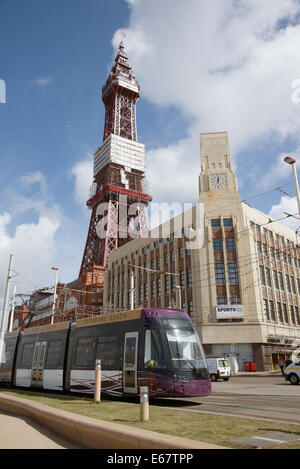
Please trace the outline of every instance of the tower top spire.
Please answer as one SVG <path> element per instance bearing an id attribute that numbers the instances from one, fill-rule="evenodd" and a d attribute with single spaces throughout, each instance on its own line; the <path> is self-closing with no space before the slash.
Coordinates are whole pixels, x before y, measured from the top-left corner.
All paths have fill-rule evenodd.
<path id="1" fill-rule="evenodd" d="M 105 84 L 102 89 L 102 99 L 105 106 L 105 123 L 103 141 L 111 134 L 119 135 L 128 139 L 137 141 L 136 120 L 136 102 L 140 95 L 140 87 L 132 68 L 128 61 L 128 57 L 125 51 L 124 44 L 121 40 L 117 54 L 109 76 Z"/>

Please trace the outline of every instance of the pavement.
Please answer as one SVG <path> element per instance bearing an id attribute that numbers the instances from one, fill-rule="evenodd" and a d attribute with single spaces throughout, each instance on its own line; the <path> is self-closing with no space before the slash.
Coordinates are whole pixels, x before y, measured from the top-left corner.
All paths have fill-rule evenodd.
<path id="1" fill-rule="evenodd" d="M 117 423 L 104 421 L 50 407 L 35 401 L 13 396 L 0 392 L 0 449 L 7 449 L 118 449 L 152 449 L 209 449 L 213 450 L 226 448 L 205 442 L 197 441 L 128 426 Z"/>
<path id="2" fill-rule="evenodd" d="M 63 439 L 56 434 L 46 429 L 32 420 L 31 419 L 14 416 L 0 411 L 0 449 L 76 449 L 80 449 L 80 446 L 75 445 L 70 442 Z"/>

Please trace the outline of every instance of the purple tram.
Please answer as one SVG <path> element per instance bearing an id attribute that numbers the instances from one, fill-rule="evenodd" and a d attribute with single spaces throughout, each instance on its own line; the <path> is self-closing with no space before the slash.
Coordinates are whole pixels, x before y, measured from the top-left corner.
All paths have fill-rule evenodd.
<path id="1" fill-rule="evenodd" d="M 206 396 L 212 391 L 204 353 L 199 337 L 189 317 L 184 311 L 164 308 L 147 308 L 101 315 L 78 320 L 74 324 L 65 323 L 29 328 L 18 334 L 7 334 L 5 339 L 7 362 L 1 365 L 0 374 L 0 384 L 83 393 L 94 393 L 95 371 L 95 360 L 101 359 L 102 378 L 101 383 L 101 391 L 103 395 L 119 397 L 126 396 L 139 396 L 139 386 L 149 386 L 149 397 L 181 397 Z"/>

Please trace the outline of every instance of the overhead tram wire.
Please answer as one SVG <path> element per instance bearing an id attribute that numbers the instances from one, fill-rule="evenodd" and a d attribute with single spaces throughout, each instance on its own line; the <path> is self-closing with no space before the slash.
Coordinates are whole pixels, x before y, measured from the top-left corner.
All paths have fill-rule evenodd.
<path id="1" fill-rule="evenodd" d="M 285 186 L 293 183 L 293 181 L 290 181 L 268 191 L 262 192 L 246 198 L 240 201 L 239 203 L 246 202 L 249 200 L 253 199 L 280 189 Z M 26 271 L 22 273 L 25 274 L 32 272 L 36 270 L 42 269 L 42 268 L 47 266 L 51 266 L 52 264 L 47 263 Z M 63 262 L 83 255 L 80 253 L 66 258 L 65 258 L 55 261 L 57 265 L 58 264 Z M 232 203 L 228 205 L 224 205 L 220 207 L 219 208 L 223 209 L 228 207 L 232 207 Z M 208 214 L 214 212 L 214 210 L 210 210 L 212 211 L 207 211 L 206 214 Z M 23 274 L 18 274 L 21 275 Z"/>

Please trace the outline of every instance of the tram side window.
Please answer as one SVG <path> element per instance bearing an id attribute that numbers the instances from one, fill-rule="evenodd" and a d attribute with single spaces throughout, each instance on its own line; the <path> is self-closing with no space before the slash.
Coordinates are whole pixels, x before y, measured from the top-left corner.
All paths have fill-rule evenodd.
<path id="1" fill-rule="evenodd" d="M 81 337 L 83 338 L 78 338 L 77 343 L 76 351 L 75 366 L 79 368 L 94 369 L 95 365 L 95 341 L 94 337 Z"/>
<path id="2" fill-rule="evenodd" d="M 32 366 L 33 353 L 34 349 L 34 344 L 32 343 L 27 343 L 29 344 L 24 344 L 23 346 L 21 358 L 20 368 L 23 369 L 30 369 Z"/>
<path id="3" fill-rule="evenodd" d="M 166 363 L 165 354 L 163 348 L 160 332 L 158 329 L 154 329 L 150 330 L 146 330 L 145 337 L 145 345 L 144 362 L 144 366 L 146 369 L 153 368 L 166 368 Z"/>
<path id="4" fill-rule="evenodd" d="M 14 346 L 12 345 L 5 345 L 4 352 L 4 363 L 0 364 L 0 367 L 9 367 L 12 365 L 14 354 Z"/>
<path id="5" fill-rule="evenodd" d="M 59 340 L 55 340 L 57 341 L 50 341 L 48 347 L 47 359 L 46 366 L 47 369 L 62 369 L 63 367 L 63 342 Z"/>
<path id="6" fill-rule="evenodd" d="M 96 358 L 101 360 L 101 365 L 103 369 L 111 370 L 116 368 L 116 370 L 121 368 L 119 343 L 117 336 L 100 336 L 97 343 L 96 348 Z"/>

